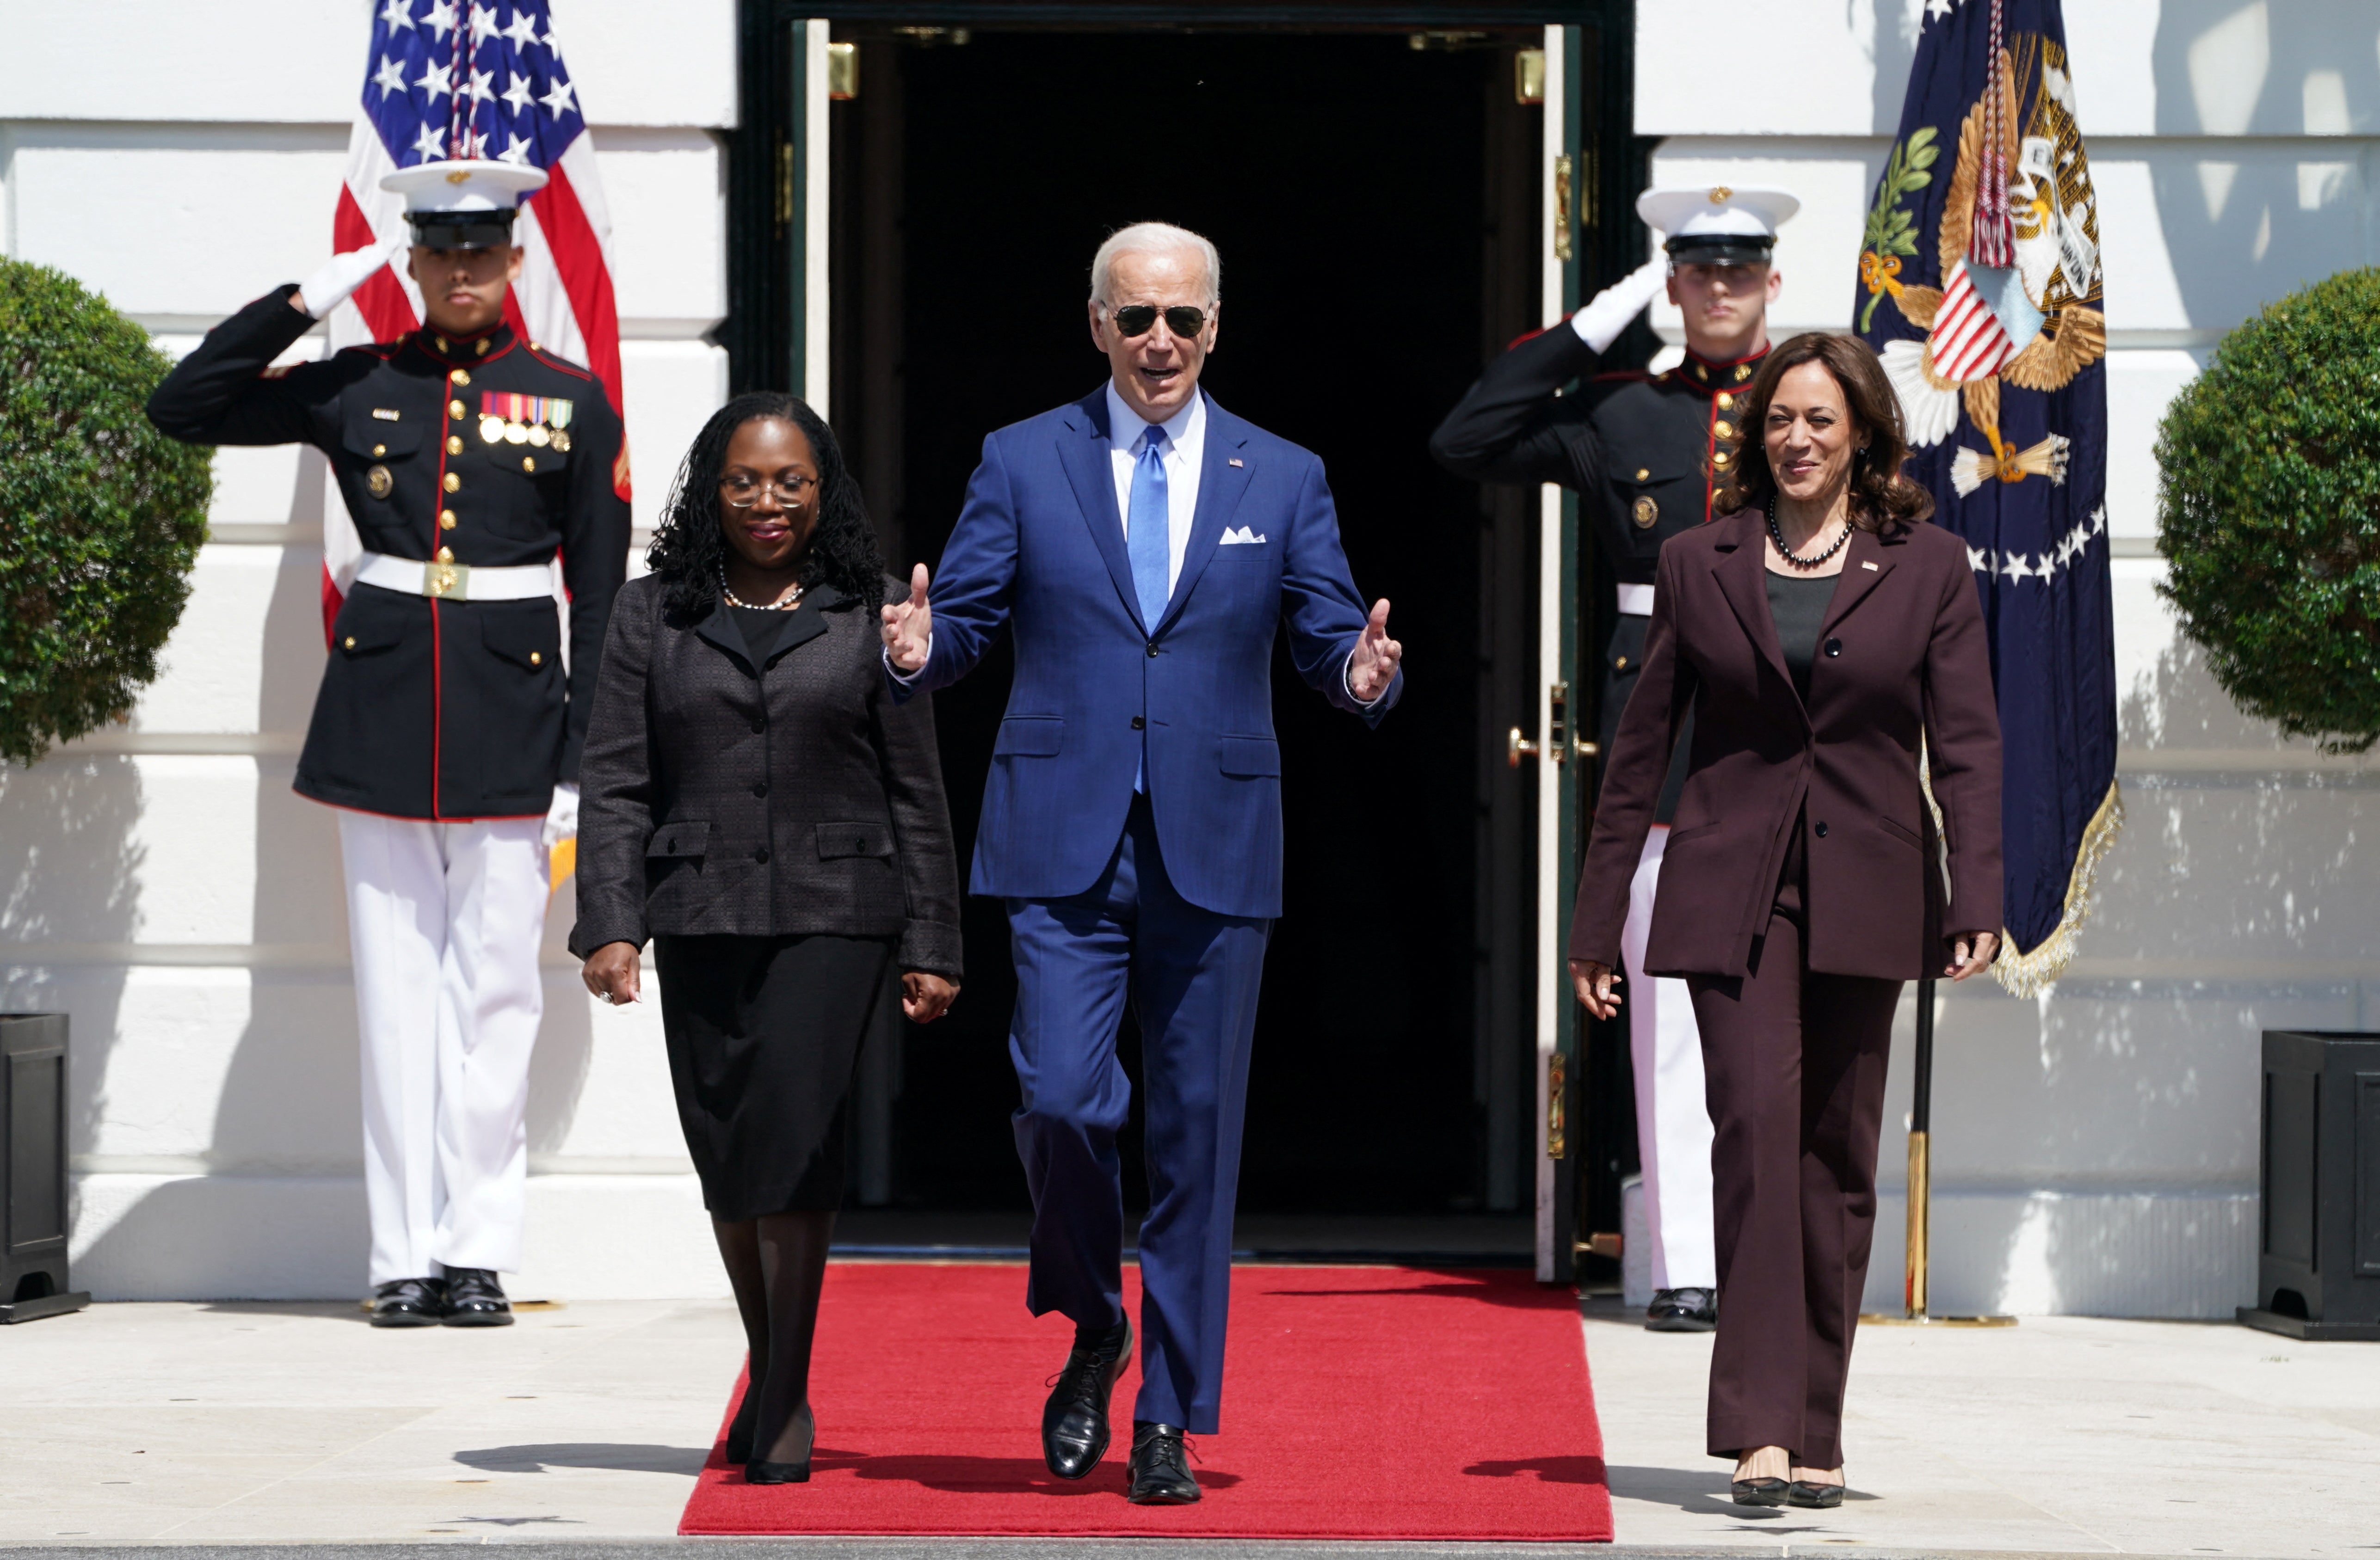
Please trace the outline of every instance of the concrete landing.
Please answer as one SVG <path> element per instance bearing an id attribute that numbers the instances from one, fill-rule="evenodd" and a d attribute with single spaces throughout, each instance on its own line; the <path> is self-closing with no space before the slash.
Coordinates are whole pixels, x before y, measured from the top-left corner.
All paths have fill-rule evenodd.
<path id="1" fill-rule="evenodd" d="M 553 1560 L 587 1554 L 619 1559 L 726 1543 L 779 1560 L 1012 1560 L 1132 1552 L 1141 1560 L 1570 1554 L 1569 1546 L 1286 1545 L 936 1541 L 672 1541 L 675 1522 L 739 1361 L 738 1329 L 726 1302 L 600 1301 L 526 1316 L 508 1331 L 373 1332 L 351 1305 L 125 1303 L 0 1330 L 0 1545 L 50 1547 L 516 1543 Z M 1853 1371 L 1849 1440 L 1853 1500 L 1839 1512 L 1745 1513 L 1725 1502 L 1727 1465 L 1701 1455 L 1706 1337 L 1647 1335 L 1611 1302 L 1589 1301 L 1585 1330 L 1606 1433 L 1620 1543 L 1592 1554 L 1954 1553 L 2323 1555 L 2380 1553 L 2380 1519 L 2369 1493 L 2380 1455 L 2380 1345 L 2304 1345 L 2228 1326 L 2046 1318 L 1989 1334 L 1864 1330 Z"/>

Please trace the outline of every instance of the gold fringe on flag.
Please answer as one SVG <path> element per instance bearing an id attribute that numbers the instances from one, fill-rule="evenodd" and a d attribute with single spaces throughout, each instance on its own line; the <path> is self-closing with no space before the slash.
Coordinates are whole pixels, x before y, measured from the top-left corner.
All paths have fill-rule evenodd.
<path id="1" fill-rule="evenodd" d="M 2107 792 L 2081 839 L 2065 898 L 2063 913 L 2058 926 L 2033 949 L 2019 952 L 2012 937 L 2003 927 L 2001 951 L 1990 970 L 1998 983 L 2014 997 L 2030 998 L 2040 995 L 2056 982 L 2073 957 L 2079 929 L 2090 913 L 2098 865 L 2120 830 L 2124 816 L 2119 784 L 2112 779 Z"/>

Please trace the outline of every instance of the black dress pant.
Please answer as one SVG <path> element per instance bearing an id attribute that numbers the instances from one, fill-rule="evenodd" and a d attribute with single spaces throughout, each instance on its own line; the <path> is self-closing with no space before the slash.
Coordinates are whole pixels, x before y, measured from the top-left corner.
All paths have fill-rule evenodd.
<path id="1" fill-rule="evenodd" d="M 1872 1246 L 1876 1155 L 1893 1017 L 1903 982 L 1810 972 L 1806 965 L 1802 875 L 1791 863 L 1745 978 L 1691 976 L 1690 991 L 1702 1038 L 1708 1107 L 1715 1127 L 1713 1159 L 1718 1322 L 1709 1383 L 1707 1451 L 1722 1457 L 1766 1445 L 1785 1446 L 1799 1466 L 1831 1469 L 1841 1465 L 1840 1421 L 1849 1357 Z"/>

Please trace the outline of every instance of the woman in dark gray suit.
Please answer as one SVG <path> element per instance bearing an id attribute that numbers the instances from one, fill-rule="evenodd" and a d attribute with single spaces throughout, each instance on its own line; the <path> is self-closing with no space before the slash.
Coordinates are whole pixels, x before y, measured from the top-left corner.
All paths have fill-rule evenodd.
<path id="1" fill-rule="evenodd" d="M 613 608 L 583 759 L 577 922 L 571 941 L 589 989 L 608 1003 L 638 1000 L 640 946 L 651 937 L 676 1104 L 747 1332 L 750 1383 L 731 1427 L 725 1453 L 755 1484 L 807 1481 L 816 1427 L 807 1394 L 810 1350 L 832 1220 L 843 1195 L 844 1101 L 862 1041 L 896 998 L 915 1022 L 939 1018 L 954 997 L 961 968 L 956 865 L 928 699 L 890 699 L 876 618 L 888 588 L 868 517 L 832 432 L 804 402 L 782 393 L 740 395 L 710 418 L 687 453 L 649 555 L 652 573 L 624 587 Z"/>

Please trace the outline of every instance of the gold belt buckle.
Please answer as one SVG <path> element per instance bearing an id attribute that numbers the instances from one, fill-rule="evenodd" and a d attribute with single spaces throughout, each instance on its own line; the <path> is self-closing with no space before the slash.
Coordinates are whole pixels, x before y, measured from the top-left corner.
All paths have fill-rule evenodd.
<path id="1" fill-rule="evenodd" d="M 469 567 L 459 563 L 432 562 L 425 565 L 423 594 L 430 598 L 468 600 Z"/>

